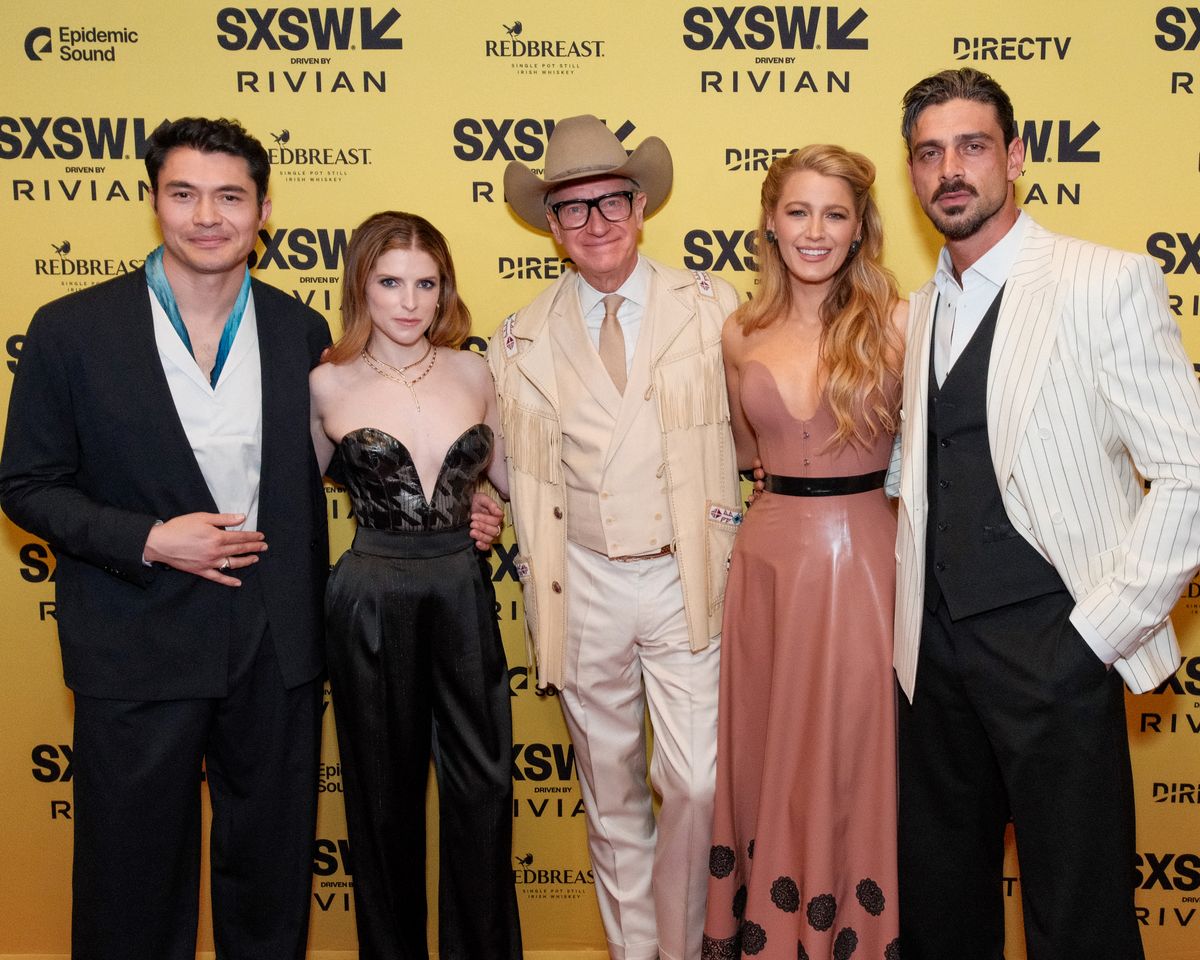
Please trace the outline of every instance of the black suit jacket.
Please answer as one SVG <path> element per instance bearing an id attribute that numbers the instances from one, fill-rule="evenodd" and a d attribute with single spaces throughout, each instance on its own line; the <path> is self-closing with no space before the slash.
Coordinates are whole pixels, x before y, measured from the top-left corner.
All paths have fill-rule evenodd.
<path id="1" fill-rule="evenodd" d="M 34 316 L 22 349 L 12 391 L 0 471 L 0 505 L 15 523 L 48 541 L 57 554 L 57 617 L 66 684 L 76 691 L 94 697 L 145 700 L 224 696 L 226 692 L 234 590 L 183 572 L 141 562 L 147 535 L 155 522 L 188 513 L 217 511 L 177 414 L 157 350 L 145 275 L 141 270 L 46 304 Z M 321 594 L 328 567 L 326 507 L 309 431 L 308 373 L 329 341 L 328 328 L 321 316 L 275 288 L 253 281 L 262 375 L 262 461 L 258 524 L 269 546 L 255 567 L 285 684 L 290 688 L 315 678 L 323 667 Z"/>

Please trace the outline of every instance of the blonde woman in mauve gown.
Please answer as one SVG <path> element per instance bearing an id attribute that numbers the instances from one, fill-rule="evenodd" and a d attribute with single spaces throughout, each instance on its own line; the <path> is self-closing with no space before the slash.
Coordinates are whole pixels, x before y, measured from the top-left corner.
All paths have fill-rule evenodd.
<path id="1" fill-rule="evenodd" d="M 741 468 L 762 460 L 766 490 L 746 517 L 735 543 L 725 601 L 721 662 L 717 787 L 703 959 L 757 957 L 775 960 L 898 960 L 894 691 L 891 667 L 896 517 L 882 486 L 898 421 L 899 386 L 907 308 L 881 263 L 881 219 L 870 192 L 875 168 L 867 158 L 834 145 L 812 145 L 774 162 L 763 184 L 759 235 L 759 291 L 724 324 L 723 345 L 735 443 Z"/>

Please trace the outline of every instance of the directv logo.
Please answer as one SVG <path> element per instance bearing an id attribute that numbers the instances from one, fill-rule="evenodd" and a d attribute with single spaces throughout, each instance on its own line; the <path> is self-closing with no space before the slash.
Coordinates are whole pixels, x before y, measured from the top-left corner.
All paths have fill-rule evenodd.
<path id="1" fill-rule="evenodd" d="M 953 52 L 956 60 L 993 61 L 1065 60 L 1071 43 L 1072 37 L 989 37 L 985 36 L 967 37 L 953 37 Z"/>

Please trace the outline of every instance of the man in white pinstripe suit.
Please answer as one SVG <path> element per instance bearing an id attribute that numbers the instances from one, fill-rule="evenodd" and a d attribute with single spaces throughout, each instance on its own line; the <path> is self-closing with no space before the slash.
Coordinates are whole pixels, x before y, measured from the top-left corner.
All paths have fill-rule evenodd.
<path id="1" fill-rule="evenodd" d="M 1134 908 L 1134 813 L 1122 680 L 1135 692 L 1149 691 L 1177 669 L 1181 657 L 1168 614 L 1200 562 L 1200 393 L 1167 305 L 1165 284 L 1154 260 L 1049 233 L 1017 209 L 1013 187 L 1025 159 L 1008 95 L 989 76 L 965 67 L 922 80 L 905 95 L 903 127 L 913 187 L 923 209 L 946 240 L 934 279 L 913 296 L 904 384 L 895 665 L 905 697 L 900 704 L 900 875 L 902 938 L 905 960 L 1002 960 L 1004 927 L 1001 881 L 1004 829 L 1010 814 L 1016 827 L 1029 959 L 1139 960 L 1143 955 Z"/>

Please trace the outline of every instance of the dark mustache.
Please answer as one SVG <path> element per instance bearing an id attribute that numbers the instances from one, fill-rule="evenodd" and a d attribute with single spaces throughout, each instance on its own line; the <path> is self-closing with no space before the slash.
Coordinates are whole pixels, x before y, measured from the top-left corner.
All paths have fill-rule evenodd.
<path id="1" fill-rule="evenodd" d="M 949 193 L 964 192 L 977 197 L 977 191 L 962 179 L 957 179 L 945 182 L 940 185 L 935 192 L 932 199 L 936 201 L 940 197 Z"/>

